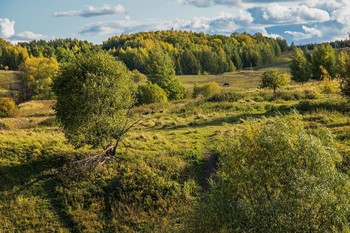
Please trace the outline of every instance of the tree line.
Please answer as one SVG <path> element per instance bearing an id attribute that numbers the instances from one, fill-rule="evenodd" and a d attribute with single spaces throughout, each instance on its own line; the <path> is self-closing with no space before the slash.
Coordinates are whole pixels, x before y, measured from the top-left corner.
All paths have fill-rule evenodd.
<path id="1" fill-rule="evenodd" d="M 322 44 L 317 46 L 316 46 L 312 52 L 307 49 L 307 47 L 299 48 L 295 48 L 294 51 L 291 67 L 290 65 L 291 70 L 292 80 L 302 83 L 308 82 L 311 79 L 327 82 L 336 79 L 340 79 L 340 86 L 343 94 L 350 97 L 350 50 L 344 49 L 338 51 L 329 44 Z"/>
<path id="2" fill-rule="evenodd" d="M 102 48 L 109 51 L 116 56 L 126 64 L 128 68 L 132 70 L 136 69 L 143 73 L 146 71 L 146 61 L 149 54 L 153 49 L 161 49 L 173 60 L 177 75 L 192 75 L 209 73 L 210 74 L 218 74 L 244 68 L 254 67 L 274 62 L 281 53 L 289 50 L 287 42 L 281 38 L 268 38 L 259 33 L 252 35 L 245 33 L 234 33 L 230 36 L 218 35 L 211 35 L 200 33 L 181 31 L 157 31 L 155 32 L 144 32 L 135 34 L 115 36 L 103 43 Z"/>

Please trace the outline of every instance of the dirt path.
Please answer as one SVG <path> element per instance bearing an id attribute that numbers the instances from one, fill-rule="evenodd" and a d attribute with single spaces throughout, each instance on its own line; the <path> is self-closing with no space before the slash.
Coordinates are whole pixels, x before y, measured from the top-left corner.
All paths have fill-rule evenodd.
<path id="1" fill-rule="evenodd" d="M 201 185 L 204 191 L 208 191 L 210 187 L 209 186 L 209 180 L 210 178 L 216 170 L 218 165 L 218 159 L 219 155 L 216 153 L 212 153 L 208 152 L 210 153 L 205 154 L 204 163 L 204 168 L 203 175 Z"/>

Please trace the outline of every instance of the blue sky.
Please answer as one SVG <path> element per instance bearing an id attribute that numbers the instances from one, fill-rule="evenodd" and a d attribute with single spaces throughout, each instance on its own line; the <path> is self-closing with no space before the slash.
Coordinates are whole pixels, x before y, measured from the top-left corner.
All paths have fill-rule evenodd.
<path id="1" fill-rule="evenodd" d="M 0 0 L 0 37 L 13 42 L 37 39 L 76 38 L 87 40 L 96 43 L 100 43 L 114 35 L 143 31 L 162 30 L 170 29 L 200 31 L 212 34 L 230 34 L 236 31 L 254 33 L 259 32 L 272 37 L 280 36 L 287 39 L 289 43 L 293 42 L 297 44 L 330 41 L 347 38 L 350 31 L 350 0 L 216 0 L 84 0 Z"/>

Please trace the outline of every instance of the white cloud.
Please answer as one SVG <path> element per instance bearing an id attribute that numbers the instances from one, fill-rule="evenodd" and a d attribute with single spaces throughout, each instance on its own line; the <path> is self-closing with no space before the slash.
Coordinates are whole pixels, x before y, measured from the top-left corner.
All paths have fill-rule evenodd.
<path id="1" fill-rule="evenodd" d="M 269 6 L 262 8 L 262 16 L 264 20 L 269 23 L 294 23 L 313 22 L 317 21 L 318 22 L 322 22 L 330 20 L 330 16 L 328 12 L 317 8 L 314 8 L 303 5 L 291 6 L 285 6 L 278 4 L 274 4 Z"/>
<path id="2" fill-rule="evenodd" d="M 190 20 L 183 20 L 179 19 L 175 20 L 169 20 L 151 19 L 143 21 L 137 21 L 128 19 L 111 21 L 100 21 L 86 25 L 80 32 L 80 34 L 87 35 L 104 35 L 126 33 L 131 33 L 140 31 L 163 30 L 167 30 L 172 28 L 176 30 L 188 30 L 205 32 L 210 33 L 215 33 L 230 34 L 234 32 L 238 29 L 244 26 L 249 25 L 253 22 L 253 18 L 249 12 L 241 10 L 237 14 L 233 14 L 222 12 L 218 17 L 195 17 Z"/>
<path id="3" fill-rule="evenodd" d="M 350 19 L 350 2 L 344 2 L 342 6 L 338 8 L 334 11 L 333 11 L 332 15 L 332 19 L 337 21 L 337 22 L 341 23 L 345 25 L 349 25 Z"/>
<path id="4" fill-rule="evenodd" d="M 7 18 L 2 19 L 1 17 L 0 20 L 0 37 L 2 37 L 6 39 L 10 37 L 15 34 L 15 28 L 14 30 L 15 23 L 16 22 L 12 20 L 12 21 Z"/>
<path id="5" fill-rule="evenodd" d="M 35 40 L 44 39 L 48 38 L 47 37 L 41 34 L 37 34 L 29 31 L 25 31 L 21 33 L 15 33 L 15 22 L 16 21 L 7 19 L 8 18 L 2 19 L 0 17 L 0 37 L 2 37 L 14 43 L 18 42 Z"/>
<path id="6" fill-rule="evenodd" d="M 52 15 L 58 17 L 72 16 L 91 17 L 106 15 L 109 15 L 122 14 L 126 12 L 125 7 L 119 4 L 117 5 L 113 5 L 107 4 L 100 7 L 98 7 L 88 6 L 88 9 L 84 10 L 75 10 L 60 12 L 56 12 Z"/>
<path id="7" fill-rule="evenodd" d="M 302 28 L 304 32 L 294 31 L 285 31 L 285 34 L 288 34 L 293 36 L 294 40 L 298 41 L 301 40 L 309 39 L 315 37 L 319 37 L 319 38 L 323 36 L 323 32 L 318 29 L 313 27 L 302 26 Z"/>
<path id="8" fill-rule="evenodd" d="M 28 41 L 35 40 L 46 39 L 48 38 L 44 35 L 35 33 L 28 31 L 24 31 L 24 32 L 16 34 L 11 37 L 11 40 L 22 41 Z"/>
<path id="9" fill-rule="evenodd" d="M 199 7 L 209 7 L 211 4 L 212 3 L 211 0 L 178 0 L 178 2 L 182 4 L 186 4 L 193 5 Z"/>

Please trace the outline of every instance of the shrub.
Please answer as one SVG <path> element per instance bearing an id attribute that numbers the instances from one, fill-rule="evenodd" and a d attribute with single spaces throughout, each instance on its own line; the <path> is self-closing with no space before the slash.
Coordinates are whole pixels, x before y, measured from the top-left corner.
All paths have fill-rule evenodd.
<path id="1" fill-rule="evenodd" d="M 268 102 L 272 101 L 274 96 L 271 92 L 262 91 L 261 90 L 258 94 L 253 96 L 253 100 L 257 102 L 261 102 L 268 101 Z"/>
<path id="2" fill-rule="evenodd" d="M 318 99 L 320 98 L 320 94 L 317 92 L 313 90 L 305 90 L 304 89 L 305 99 Z"/>
<path id="3" fill-rule="evenodd" d="M 283 92 L 276 92 L 274 95 L 273 99 L 276 100 L 292 101 L 296 100 L 313 99 L 317 99 L 321 96 L 316 91 L 310 90 L 305 90 L 302 92 L 293 92 L 289 91 Z"/>
<path id="4" fill-rule="evenodd" d="M 323 110 L 331 111 L 335 111 L 343 113 L 348 113 L 350 110 L 350 106 L 348 102 L 341 100 L 319 100 L 317 101 L 305 100 L 300 102 L 297 106 L 297 110 L 303 112 L 313 112 Z"/>
<path id="5" fill-rule="evenodd" d="M 209 98 L 208 101 L 211 102 L 236 102 L 242 98 L 242 95 L 236 93 L 230 92 L 226 93 L 222 93 L 216 94 Z"/>
<path id="6" fill-rule="evenodd" d="M 328 130 L 324 129 L 311 134 L 304 129 L 300 116 L 297 117 L 279 118 L 266 126 L 258 127 L 251 125 L 246 128 L 240 136 L 235 135 L 225 141 L 220 150 L 220 159 L 219 168 L 211 190 L 205 202 L 195 215 L 192 227 L 193 232 L 330 232 L 341 232 L 346 230 L 349 225 L 350 201 L 348 194 L 350 190 L 350 178 L 337 169 L 337 165 L 341 162 L 341 158 L 336 149 L 333 139 Z"/>
<path id="7" fill-rule="evenodd" d="M 145 84 L 143 84 L 138 86 L 137 101 L 139 105 L 145 104 L 158 103 L 164 103 L 168 101 L 166 92 L 160 87 L 156 84 L 153 84 L 149 82 Z"/>
<path id="8" fill-rule="evenodd" d="M 211 96 L 219 94 L 221 91 L 221 87 L 215 82 L 211 82 L 209 83 L 204 85 L 200 87 L 199 88 L 196 84 L 194 87 L 193 93 L 193 97 L 197 97 L 201 95 L 205 97 L 211 97 Z"/>
<path id="9" fill-rule="evenodd" d="M 13 117 L 17 115 L 18 111 L 14 100 L 10 98 L 0 98 L 0 117 Z"/>

